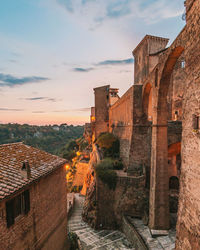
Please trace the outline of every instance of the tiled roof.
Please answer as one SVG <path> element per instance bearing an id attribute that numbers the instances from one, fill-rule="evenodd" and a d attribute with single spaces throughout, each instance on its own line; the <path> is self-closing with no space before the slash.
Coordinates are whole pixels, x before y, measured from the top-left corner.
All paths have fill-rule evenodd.
<path id="1" fill-rule="evenodd" d="M 33 182 L 39 178 L 53 171 L 58 167 L 66 163 L 66 160 L 57 156 L 53 155 L 41 150 L 26 145 L 22 143 L 14 143 L 10 144 L 6 144 L 0 145 L 0 200 L 3 199 L 21 189 L 25 186 Z M 23 176 L 21 169 L 24 161 L 28 161 L 30 166 L 31 174 L 30 179 Z"/>

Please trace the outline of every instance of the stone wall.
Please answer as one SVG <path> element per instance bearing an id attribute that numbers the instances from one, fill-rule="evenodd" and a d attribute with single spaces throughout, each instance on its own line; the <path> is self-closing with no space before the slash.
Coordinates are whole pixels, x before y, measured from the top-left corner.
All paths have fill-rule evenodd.
<path id="1" fill-rule="evenodd" d="M 97 138 L 98 137 L 100 133 L 109 131 L 108 130 L 109 114 L 109 92 L 110 86 L 108 85 L 100 87 L 94 89 L 95 99 L 95 138 Z"/>
<path id="2" fill-rule="evenodd" d="M 135 249 L 144 250 L 148 250 L 148 248 L 145 244 L 142 238 L 135 228 L 133 226 L 129 221 L 127 217 L 125 216 L 123 216 L 122 221 L 122 230 L 126 236 L 127 238 L 132 244 Z"/>
<path id="3" fill-rule="evenodd" d="M 133 117 L 133 87 L 131 87 L 115 104 L 110 107 L 109 112 L 109 131 L 111 132 L 119 138 L 120 144 L 120 157 L 121 157 L 126 168 L 128 168 L 127 167 L 129 163 L 129 155 L 131 140 L 132 135 Z"/>
<path id="4" fill-rule="evenodd" d="M 145 79 L 151 71 L 156 65 L 158 61 L 155 54 L 165 48 L 168 42 L 168 39 L 164 38 L 147 35 L 144 38 L 138 45 L 134 50 L 133 53 L 135 59 L 134 68 L 134 84 L 143 84 Z M 151 55 L 154 54 L 153 58 L 148 56 Z"/>
<path id="5" fill-rule="evenodd" d="M 108 189 L 110 188 L 97 177 L 96 183 L 97 187 L 96 186 L 97 198 L 97 228 L 116 228 L 122 226 L 122 215 L 128 215 L 138 217 L 142 217 L 146 206 L 148 207 L 148 197 L 145 188 L 145 176 L 135 177 L 130 177 L 126 175 L 123 171 L 117 171 L 117 182 L 115 190 Z"/>
<path id="6" fill-rule="evenodd" d="M 183 127 L 182 152 L 181 182 L 180 180 L 180 192 L 178 216 L 176 249 L 200 249 L 200 195 L 199 191 L 200 183 L 200 138 L 199 133 L 193 131 L 193 115 L 200 116 L 200 62 L 200 15 L 199 17 L 200 9 L 200 2 L 197 0 L 187 0 L 186 3 L 187 14 L 186 35 L 187 38 L 185 46 L 186 74 L 187 76 L 186 81 L 186 90 L 184 96 L 183 109 L 184 107 L 183 118 Z"/>
<path id="7" fill-rule="evenodd" d="M 131 141 L 131 145 L 129 155 L 129 166 L 127 171 L 129 175 L 140 176 L 143 172 L 143 167 L 146 166 L 144 167 L 150 166 L 151 144 L 151 122 L 150 122 L 146 120 L 146 116 L 144 116 L 143 110 L 142 89 L 142 85 L 134 85 L 134 96 L 133 101 L 134 99 L 133 108 L 133 125 Z"/>
<path id="8" fill-rule="evenodd" d="M 168 120 L 182 120 L 182 106 L 183 98 L 185 90 L 186 85 L 185 78 L 186 80 L 185 65 L 185 58 L 184 51 L 182 54 L 177 61 L 177 62 L 174 68 L 171 79 L 171 83 L 170 84 L 172 89 L 171 94 L 171 106 L 170 115 L 168 118 Z"/>
<path id="9" fill-rule="evenodd" d="M 67 234 L 66 230 L 67 222 L 67 201 L 66 178 L 65 180 L 66 171 L 63 166 L 52 173 L 41 179 L 30 186 L 30 210 L 28 214 L 20 216 L 15 219 L 15 223 L 7 229 L 5 202 L 1 202 L 1 209 L 2 213 L 0 219 L 0 249 L 48 249 L 48 250 L 61 249 L 65 243 Z"/>

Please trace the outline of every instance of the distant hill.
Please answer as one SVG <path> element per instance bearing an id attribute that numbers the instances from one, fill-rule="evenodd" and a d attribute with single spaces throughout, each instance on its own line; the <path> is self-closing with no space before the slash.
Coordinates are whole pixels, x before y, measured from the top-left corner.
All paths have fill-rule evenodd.
<path id="1" fill-rule="evenodd" d="M 0 144 L 10 143 L 17 142 L 21 141 L 28 145 L 30 145 L 38 148 L 48 152 L 54 154 L 60 155 L 61 149 L 72 140 L 79 138 L 83 135 L 84 126 L 76 126 L 64 124 L 58 125 L 39 126 L 24 124 L 23 125 L 17 124 L 0 124 Z"/>

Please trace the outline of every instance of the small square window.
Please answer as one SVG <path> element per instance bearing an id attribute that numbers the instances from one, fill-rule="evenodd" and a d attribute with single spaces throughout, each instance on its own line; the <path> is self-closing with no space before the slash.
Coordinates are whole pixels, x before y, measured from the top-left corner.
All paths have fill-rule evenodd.
<path id="1" fill-rule="evenodd" d="M 185 60 L 182 60 L 181 63 L 181 67 L 182 69 L 185 68 Z"/>

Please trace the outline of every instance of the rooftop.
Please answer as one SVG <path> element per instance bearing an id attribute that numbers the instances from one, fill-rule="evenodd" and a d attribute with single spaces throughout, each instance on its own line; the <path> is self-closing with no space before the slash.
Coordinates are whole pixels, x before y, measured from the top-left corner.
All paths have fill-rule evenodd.
<path id="1" fill-rule="evenodd" d="M 0 200 L 8 197 L 41 177 L 46 175 L 50 173 L 67 162 L 65 159 L 59 157 L 38 149 L 24 144 L 20 142 L 21 143 L 16 143 L 6 144 L 0 145 Z M 26 160 L 29 163 L 30 167 L 31 174 L 30 178 L 25 178 L 21 171 L 23 164 Z"/>
<path id="2" fill-rule="evenodd" d="M 169 40 L 168 38 L 158 37 L 159 36 L 146 35 L 140 42 L 133 51 L 134 52 L 132 52 L 134 56 L 135 53 L 146 40 L 157 40 L 165 42 L 166 44 L 166 46 Z"/>

